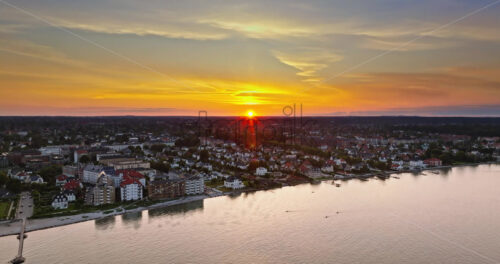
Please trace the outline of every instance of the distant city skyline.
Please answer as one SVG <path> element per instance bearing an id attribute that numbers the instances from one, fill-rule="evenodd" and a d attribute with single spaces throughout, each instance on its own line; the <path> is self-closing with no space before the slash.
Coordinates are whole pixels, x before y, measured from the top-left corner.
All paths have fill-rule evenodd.
<path id="1" fill-rule="evenodd" d="M 212 116 L 237 116 L 252 111 L 257 115 L 281 115 L 283 106 L 295 103 L 304 105 L 304 115 L 328 116 L 359 115 L 500 116 L 500 0 L 479 0 L 399 1 L 389 0 L 361 1 L 163 1 L 145 3 L 133 1 L 64 1 L 0 0 L 0 115 L 103 116 L 126 115 L 171 115 L 176 116 L 197 115 L 199 110 L 206 110 Z"/>

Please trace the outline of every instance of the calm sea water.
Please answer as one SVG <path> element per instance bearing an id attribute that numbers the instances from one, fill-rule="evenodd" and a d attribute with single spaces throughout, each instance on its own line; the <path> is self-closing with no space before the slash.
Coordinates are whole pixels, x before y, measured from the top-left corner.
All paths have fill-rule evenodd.
<path id="1" fill-rule="evenodd" d="M 420 174 L 401 174 L 399 179 L 340 182 L 342 187 L 338 188 L 329 182 L 313 185 L 307 184 L 268 191 L 264 191 L 232 197 L 220 197 L 174 207 L 146 211 L 39 231 L 31 232 L 25 243 L 25 255 L 28 263 L 383 263 L 500 263 L 500 165 L 481 165 L 442 170 L 439 175 L 428 172 Z M 0 262 L 9 260 L 17 253 L 17 239 L 13 236 L 0 238 Z"/>

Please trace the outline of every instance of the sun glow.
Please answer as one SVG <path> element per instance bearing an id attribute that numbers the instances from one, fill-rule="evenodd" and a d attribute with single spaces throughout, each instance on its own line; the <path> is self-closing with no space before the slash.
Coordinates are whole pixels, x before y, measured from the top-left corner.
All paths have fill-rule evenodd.
<path id="1" fill-rule="evenodd" d="M 249 111 L 248 110 L 247 115 L 249 118 L 253 118 L 255 114 L 253 111 Z"/>

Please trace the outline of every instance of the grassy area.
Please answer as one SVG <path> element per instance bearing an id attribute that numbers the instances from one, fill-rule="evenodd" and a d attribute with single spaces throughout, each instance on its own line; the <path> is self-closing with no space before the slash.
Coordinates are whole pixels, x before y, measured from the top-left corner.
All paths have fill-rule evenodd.
<path id="1" fill-rule="evenodd" d="M 44 206 L 39 207 L 35 214 L 30 218 L 34 219 L 39 218 L 44 218 L 75 215 L 79 214 L 96 212 L 101 211 L 105 214 L 110 214 L 114 212 L 114 211 L 119 212 L 123 211 L 122 206 L 125 210 L 129 210 L 141 207 L 146 207 L 162 201 L 140 200 L 142 201 L 134 201 L 111 204 L 107 204 L 98 206 L 90 206 L 86 205 L 82 206 L 78 206 L 74 203 L 70 203 L 67 209 L 57 210 L 53 209 L 50 205 Z"/>
<path id="2" fill-rule="evenodd" d="M 60 216 L 66 216 L 79 214 L 86 213 L 90 213 L 98 211 L 103 211 L 115 209 L 117 207 L 121 204 L 109 204 L 98 206 L 79 206 L 74 203 L 69 203 L 68 208 L 60 210 L 53 209 L 50 205 L 46 206 L 42 206 L 41 208 L 35 208 L 35 214 L 31 218 L 35 219 L 38 218 L 44 218 Z"/>
<path id="3" fill-rule="evenodd" d="M 470 165 L 475 163 L 468 162 L 464 162 L 454 161 L 456 162 L 452 162 L 453 167 L 454 166 L 465 165 Z"/>
<path id="4" fill-rule="evenodd" d="M 224 185 L 224 179 L 213 179 L 213 180 L 205 182 L 205 185 L 212 188 L 215 188 L 219 186 Z"/>
<path id="5" fill-rule="evenodd" d="M 164 202 L 161 200 L 140 200 L 142 201 L 137 201 L 123 207 L 127 210 L 135 209 L 141 207 L 147 207 L 160 202 Z"/>
<path id="6" fill-rule="evenodd" d="M 8 215 L 8 212 L 10 208 L 10 201 L 6 201 L 4 202 L 0 202 L 0 219 L 6 219 Z"/>
<path id="7" fill-rule="evenodd" d="M 230 192 L 234 190 L 226 187 L 220 187 L 218 188 L 217 189 L 223 192 Z"/>

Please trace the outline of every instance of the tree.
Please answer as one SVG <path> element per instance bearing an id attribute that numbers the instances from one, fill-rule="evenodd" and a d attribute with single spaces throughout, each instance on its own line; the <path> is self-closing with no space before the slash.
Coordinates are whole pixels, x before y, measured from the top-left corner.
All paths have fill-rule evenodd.
<path id="1" fill-rule="evenodd" d="M 6 182 L 7 182 L 9 178 L 7 177 L 7 173 L 4 171 L 0 171 L 0 186 L 4 184 L 6 184 Z"/>
<path id="2" fill-rule="evenodd" d="M 20 181 L 16 180 L 9 180 L 6 185 L 7 189 L 14 193 L 18 193 L 21 192 L 22 188 L 22 185 Z"/>
<path id="3" fill-rule="evenodd" d="M 80 157 L 79 162 L 81 163 L 85 163 L 85 164 L 90 162 L 91 161 L 88 155 L 82 155 L 84 156 Z"/>
<path id="4" fill-rule="evenodd" d="M 248 167 L 248 171 L 250 172 L 254 172 L 259 166 L 260 165 L 258 160 L 252 160 L 249 165 Z"/>
<path id="5" fill-rule="evenodd" d="M 203 162 L 208 162 L 209 158 L 209 152 L 206 150 L 202 150 L 200 153 L 200 160 Z"/>
<path id="6" fill-rule="evenodd" d="M 442 163 L 447 165 L 452 163 L 452 158 L 450 154 L 451 153 L 446 152 L 444 153 L 443 153 L 438 157 L 442 162 Z"/>
<path id="7" fill-rule="evenodd" d="M 458 151 L 456 155 L 455 156 L 455 160 L 461 162 L 465 162 L 467 161 L 467 157 L 464 151 Z"/>
<path id="8" fill-rule="evenodd" d="M 162 161 L 161 159 L 159 162 L 151 162 L 151 168 L 158 170 L 162 172 L 168 173 L 170 166 Z"/>
<path id="9" fill-rule="evenodd" d="M 154 152 L 155 153 L 162 152 L 163 150 L 166 146 L 165 144 L 155 144 L 151 146 L 150 150 Z"/>
<path id="10" fill-rule="evenodd" d="M 127 142 L 129 139 L 127 135 L 116 135 L 115 137 L 115 141 L 121 143 Z"/>
<path id="11" fill-rule="evenodd" d="M 40 176 L 47 182 L 51 185 L 55 184 L 55 178 L 62 173 L 62 169 L 61 166 L 57 165 L 52 165 L 42 168 L 39 172 Z"/>
<path id="12" fill-rule="evenodd" d="M 200 144 L 200 140 L 197 137 L 193 136 L 184 136 L 184 137 L 177 140 L 176 139 L 175 145 L 178 147 L 194 147 Z"/>

